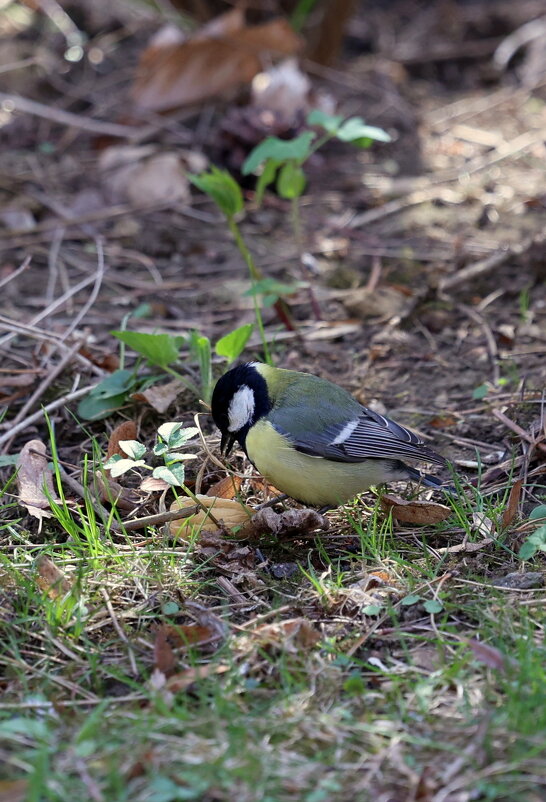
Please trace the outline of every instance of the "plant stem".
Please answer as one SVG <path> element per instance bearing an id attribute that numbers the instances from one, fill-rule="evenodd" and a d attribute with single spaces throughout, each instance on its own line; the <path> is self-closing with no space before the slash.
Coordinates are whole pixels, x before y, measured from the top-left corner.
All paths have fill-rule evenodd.
<path id="1" fill-rule="evenodd" d="M 309 285 L 308 290 L 309 301 L 316 320 L 322 320 L 321 311 L 318 302 L 314 293 L 311 281 L 312 277 L 304 262 L 303 257 L 304 248 L 303 245 L 303 234 L 301 220 L 299 200 L 300 196 L 291 198 L 291 220 L 297 249 L 300 268 L 304 279 L 308 281 Z"/>
<path id="2" fill-rule="evenodd" d="M 256 283 L 261 277 L 259 270 L 257 269 L 252 256 L 245 242 L 238 226 L 232 216 L 227 218 L 229 228 L 235 240 L 237 246 L 248 268 L 253 289 Z M 254 312 L 262 343 L 265 363 L 272 365 L 271 357 L 265 334 L 261 312 L 258 301 L 257 294 L 253 293 Z"/>

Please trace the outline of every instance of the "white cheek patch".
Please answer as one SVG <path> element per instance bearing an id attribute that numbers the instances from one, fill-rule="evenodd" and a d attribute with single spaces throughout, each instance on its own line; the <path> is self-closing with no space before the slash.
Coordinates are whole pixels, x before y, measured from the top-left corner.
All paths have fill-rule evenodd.
<path id="1" fill-rule="evenodd" d="M 352 435 L 354 431 L 357 427 L 359 423 L 359 419 L 355 419 L 355 420 L 348 422 L 338 435 L 332 442 L 331 445 L 339 445 L 343 443 Z"/>
<path id="2" fill-rule="evenodd" d="M 255 406 L 254 393 L 252 389 L 246 385 L 242 385 L 233 396 L 228 409 L 228 417 L 229 421 L 228 432 L 237 432 L 251 421 L 254 413 Z"/>

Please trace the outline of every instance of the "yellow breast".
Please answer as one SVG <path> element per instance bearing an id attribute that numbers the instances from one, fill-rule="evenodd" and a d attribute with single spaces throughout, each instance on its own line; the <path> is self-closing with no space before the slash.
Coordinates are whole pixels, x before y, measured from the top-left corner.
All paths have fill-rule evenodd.
<path id="1" fill-rule="evenodd" d="M 296 451 L 282 435 L 278 433 L 268 421 L 262 420 L 252 427 L 246 438 L 247 453 L 259 472 L 277 488 L 291 497 L 309 504 L 334 506 L 343 503 L 373 485 L 389 481 L 395 478 L 388 469 L 388 464 L 378 460 L 370 460 L 360 463 L 344 463 L 311 456 Z"/>

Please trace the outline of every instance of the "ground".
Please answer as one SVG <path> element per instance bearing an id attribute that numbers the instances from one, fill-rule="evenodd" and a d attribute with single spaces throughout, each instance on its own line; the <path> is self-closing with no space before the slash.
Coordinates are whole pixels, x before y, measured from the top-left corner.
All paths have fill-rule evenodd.
<path id="1" fill-rule="evenodd" d="M 299 244 L 290 202 L 269 191 L 258 205 L 253 178 L 240 175 L 242 161 L 264 135 L 244 89 L 166 115 L 137 113 L 130 91 L 138 58 L 154 32 L 175 12 L 132 4 L 62 4 L 68 16 L 37 12 L 32 4 L 8 3 L 0 26 L 3 78 L 0 112 L 1 453 L 0 684 L 0 800 L 229 800 L 379 800 L 383 802 L 546 799 L 544 595 L 545 553 L 544 412 L 546 301 L 544 256 L 546 85 L 543 5 L 539 2 L 393 3 L 356 4 L 336 60 L 327 66 L 303 60 L 316 96 L 328 97 L 344 117 L 357 115 L 389 132 L 392 141 L 363 149 L 332 139 L 307 162 Z M 232 479 L 219 455 L 219 437 L 206 410 L 204 368 L 186 338 L 177 361 L 148 364 L 111 334 L 114 330 L 186 336 L 193 329 L 213 342 L 255 318 L 247 267 L 217 206 L 184 177 L 207 168 L 207 160 L 231 171 L 244 189 L 245 211 L 236 218 L 257 266 L 267 279 L 299 286 L 285 296 L 294 325 L 287 330 L 273 306 L 262 303 L 265 336 L 275 365 L 313 372 L 343 385 L 361 401 L 415 429 L 450 461 L 438 474 L 456 487 L 453 495 L 403 485 L 370 493 L 322 517 L 289 500 L 250 532 L 201 530 L 188 537 L 166 515 L 174 493 L 166 484 L 140 486 L 144 468 L 109 479 L 102 466 L 125 439 L 152 446 L 161 423 L 199 419 L 203 438 L 190 442 L 185 481 L 191 491 L 241 499 L 253 510 L 272 495 L 240 453 L 230 464 Z M 128 369 L 130 389 L 100 420 L 84 415 L 91 388 L 120 368 Z M 177 158 L 122 189 L 116 146 L 130 163 L 162 152 Z M 256 325 L 242 357 L 263 359 L 263 343 Z M 225 370 L 225 359 L 212 356 L 213 376 Z M 180 377 L 200 385 L 197 393 L 180 384 Z M 304 115 L 284 135 L 300 133 Z M 514 31 L 532 33 L 521 47 Z M 168 183 L 177 197 L 160 196 Z"/>

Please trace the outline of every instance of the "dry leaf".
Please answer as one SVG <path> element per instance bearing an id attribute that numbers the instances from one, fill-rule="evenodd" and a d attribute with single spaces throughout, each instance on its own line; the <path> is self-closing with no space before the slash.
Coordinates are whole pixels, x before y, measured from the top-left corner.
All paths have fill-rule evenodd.
<path id="1" fill-rule="evenodd" d="M 142 480 L 139 487 L 143 491 L 147 493 L 158 492 L 162 492 L 172 487 L 167 482 L 162 479 L 151 477 L 153 476 L 148 476 Z"/>
<path id="2" fill-rule="evenodd" d="M 342 299 L 343 304 L 350 313 L 364 319 L 381 317 L 390 318 L 401 314 L 408 304 L 408 300 L 403 293 L 391 286 L 380 286 L 373 289 L 365 288 L 358 288 L 348 291 L 346 297 Z"/>
<path id="3" fill-rule="evenodd" d="M 263 62 L 277 55 L 293 55 L 301 49 L 303 43 L 285 19 L 279 18 L 264 24 L 251 27 L 244 26 L 244 18 L 240 10 L 234 10 L 215 19 L 192 38 L 181 43 L 153 44 L 144 51 L 141 57 L 138 74 L 131 93 L 134 101 L 141 109 L 162 112 L 188 105 L 199 103 L 214 97 L 220 96 L 244 83 L 250 82 L 263 66 Z"/>
<path id="4" fill-rule="evenodd" d="M 503 528 L 511 525 L 517 515 L 523 484 L 523 479 L 517 479 L 514 483 L 511 489 L 507 505 L 502 517 L 502 524 Z"/>
<path id="5" fill-rule="evenodd" d="M 167 625 L 160 625 L 157 630 L 154 642 L 154 668 L 166 676 L 171 675 L 174 670 L 177 662 L 172 645 L 170 641 L 169 634 L 170 627 Z"/>
<path id="6" fill-rule="evenodd" d="M 160 414 L 165 413 L 169 407 L 185 388 L 179 380 L 174 380 L 166 384 L 155 385 L 137 393 L 131 394 L 133 399 L 139 401 L 145 401 L 151 406 Z"/>
<path id="7" fill-rule="evenodd" d="M 134 489 L 124 487 L 110 477 L 108 469 L 104 469 L 104 475 L 102 471 L 97 471 L 95 475 L 98 494 L 101 501 L 114 505 L 124 510 L 134 510 L 135 506 L 141 501 L 141 498 Z"/>
<path id="8" fill-rule="evenodd" d="M 234 500 L 206 495 L 197 495 L 196 497 L 212 514 L 216 520 L 228 529 L 232 529 L 248 522 L 253 513 L 251 509 Z M 169 527 L 172 536 L 189 539 L 198 531 L 203 528 L 210 532 L 217 532 L 219 528 L 210 517 L 208 512 L 201 510 L 186 519 L 170 521 Z M 175 499 L 170 507 L 170 511 L 193 506 L 195 502 L 189 497 Z"/>
<path id="9" fill-rule="evenodd" d="M 236 497 L 240 490 L 242 483 L 242 477 L 236 476 L 228 475 L 212 485 L 207 491 L 206 495 L 219 498 L 232 499 Z"/>
<path id="10" fill-rule="evenodd" d="M 189 184 L 184 166 L 176 152 L 156 152 L 154 146 L 138 146 L 114 145 L 104 150 L 99 157 L 99 168 L 102 174 L 103 184 L 112 202 L 127 201 L 135 207 L 160 203 L 187 203 L 190 198 Z"/>
<path id="11" fill-rule="evenodd" d="M 476 659 L 488 666 L 488 667 L 504 671 L 505 667 L 505 656 L 496 648 L 472 638 L 465 641 L 472 651 Z"/>
<path id="12" fill-rule="evenodd" d="M 124 421 L 115 428 L 110 435 L 107 452 L 106 460 L 110 459 L 112 456 L 117 455 L 124 457 L 128 456 L 123 452 L 119 445 L 119 441 L 130 440 L 135 440 L 137 437 L 137 427 L 135 421 Z"/>
<path id="13" fill-rule="evenodd" d="M 51 471 L 48 467 L 47 450 L 45 444 L 39 440 L 32 440 L 25 444 L 19 455 L 17 478 L 20 503 L 27 508 L 29 514 L 37 518 L 41 523 L 43 518 L 50 517 L 48 496 L 54 500 L 58 500 L 53 488 Z"/>
<path id="14" fill-rule="evenodd" d="M 167 680 L 166 687 L 170 692 L 175 693 L 185 690 L 198 681 L 207 677 L 220 675 L 225 673 L 230 670 L 230 666 L 225 664 L 214 664 L 210 663 L 203 665 L 189 668 L 184 671 L 174 675 Z"/>
<path id="15" fill-rule="evenodd" d="M 11 780 L 0 780 L 0 802 L 23 802 L 27 798 L 27 794 L 29 783 L 27 779 L 21 778 L 23 779 Z"/>
<path id="16" fill-rule="evenodd" d="M 431 427 L 439 429 L 447 428 L 456 425 L 458 422 L 457 418 L 453 415 L 449 414 L 441 414 L 434 417 L 427 422 Z"/>
<path id="17" fill-rule="evenodd" d="M 252 631 L 252 636 L 258 639 L 261 646 L 280 646 L 283 650 L 292 652 L 311 649 L 321 640 L 321 635 L 307 619 L 301 617 L 263 625 Z"/>
<path id="18" fill-rule="evenodd" d="M 383 510 L 387 512 L 392 510 L 393 518 L 402 523 L 418 525 L 430 525 L 438 523 L 448 518 L 452 513 L 451 508 L 445 505 L 439 503 L 426 501 L 406 501 L 399 497 L 392 495 L 386 494 L 381 497 L 381 503 Z"/>
<path id="19" fill-rule="evenodd" d="M 474 529 L 485 538 L 487 538 L 494 532 L 495 526 L 494 522 L 485 513 L 479 512 L 472 513 L 472 524 Z"/>
<path id="20" fill-rule="evenodd" d="M 72 585 L 65 575 L 55 564 L 50 558 L 45 555 L 41 555 L 36 561 L 36 566 L 38 571 L 36 582 L 42 591 L 46 592 L 50 598 L 55 599 L 70 592 Z"/>
<path id="21" fill-rule="evenodd" d="M 315 510 L 306 508 L 300 509 L 292 509 L 279 513 L 270 508 L 266 508 L 257 512 L 249 522 L 239 531 L 238 536 L 242 538 L 252 538 L 264 535 L 273 535 L 277 537 L 295 537 L 307 535 L 318 530 L 326 531 L 329 527 L 329 521 Z"/>

